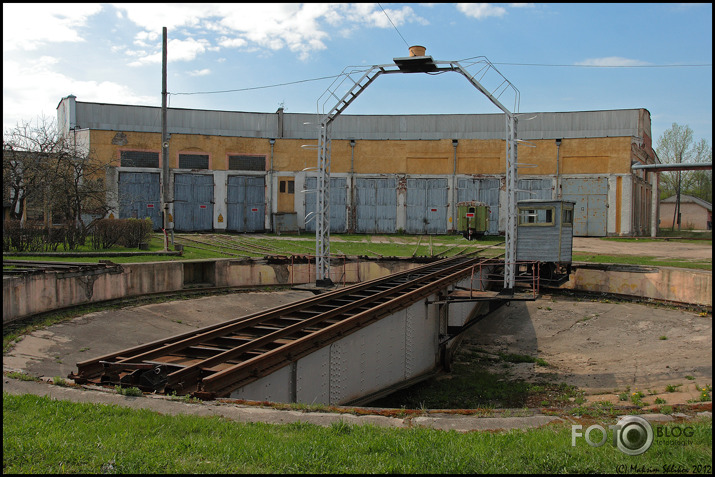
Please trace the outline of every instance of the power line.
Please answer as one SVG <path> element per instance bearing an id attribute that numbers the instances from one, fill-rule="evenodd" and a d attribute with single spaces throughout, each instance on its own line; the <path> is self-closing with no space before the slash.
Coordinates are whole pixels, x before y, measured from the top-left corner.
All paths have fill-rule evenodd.
<path id="1" fill-rule="evenodd" d="M 712 67 L 712 64 L 678 64 L 656 65 L 589 65 L 567 64 L 540 64 L 518 63 L 492 63 L 498 65 L 529 66 L 552 67 L 566 67 L 599 68 L 664 68 L 687 67 Z"/>
<path id="2" fill-rule="evenodd" d="M 690 67 L 712 67 L 712 64 L 691 64 L 653 65 L 635 65 L 631 66 L 625 65 L 618 66 L 596 65 L 540 64 L 522 63 L 491 63 L 497 65 L 528 66 L 553 67 L 577 67 L 600 68 L 667 68 Z M 271 88 L 322 80 L 328 79 L 332 79 L 347 75 L 345 72 L 340 74 L 301 80 L 277 84 L 227 90 L 167 93 L 170 95 L 186 95 L 215 94 L 237 92 Z M 482 57 L 473 57 L 459 60 L 461 62 L 476 58 L 484 58 Z"/>
<path id="3" fill-rule="evenodd" d="M 337 75 L 327 76 L 323 77 L 301 80 L 290 82 L 278 84 L 260 86 L 245 88 L 227 90 L 215 91 L 184 92 L 172 93 L 169 94 L 176 95 L 185 95 L 208 94 L 228 93 L 233 92 L 239 92 L 253 90 L 270 88 L 290 85 L 302 83 L 327 79 L 331 79 L 339 77 L 345 74 L 339 74 Z"/>
<path id="4" fill-rule="evenodd" d="M 402 35 L 392 21 L 389 16 L 379 2 L 378 5 L 381 9 L 389 21 L 395 29 L 400 37 L 401 37 L 403 41 L 406 45 L 409 49 L 410 45 L 406 41 Z"/>

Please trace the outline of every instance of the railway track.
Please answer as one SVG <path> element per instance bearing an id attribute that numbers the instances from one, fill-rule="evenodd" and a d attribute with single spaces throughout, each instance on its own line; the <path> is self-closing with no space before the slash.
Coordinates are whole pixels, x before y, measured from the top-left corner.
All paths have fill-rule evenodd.
<path id="1" fill-rule="evenodd" d="M 200 329 L 77 363 L 77 373 L 68 375 L 79 383 L 135 386 L 145 391 L 186 394 L 205 399 L 228 396 L 232 391 L 273 372 L 365 326 L 427 297 L 469 276 L 476 266 L 500 262 L 495 259 L 486 259 L 473 256 L 455 256 L 382 278 L 325 293 L 303 301 L 238 318 Z"/>

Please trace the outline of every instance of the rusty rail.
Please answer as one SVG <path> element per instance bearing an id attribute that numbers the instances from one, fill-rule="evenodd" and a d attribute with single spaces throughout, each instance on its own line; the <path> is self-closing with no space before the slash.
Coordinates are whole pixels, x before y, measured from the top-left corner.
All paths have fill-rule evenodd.
<path id="1" fill-rule="evenodd" d="M 206 398 L 221 397 L 300 358 L 398 310 L 403 309 L 469 276 L 481 258 L 458 256 L 444 259 L 382 278 L 325 293 L 297 303 L 286 305 L 92 359 L 77 363 L 78 372 L 69 376 L 77 381 L 138 386 L 147 391 L 197 395 Z"/>

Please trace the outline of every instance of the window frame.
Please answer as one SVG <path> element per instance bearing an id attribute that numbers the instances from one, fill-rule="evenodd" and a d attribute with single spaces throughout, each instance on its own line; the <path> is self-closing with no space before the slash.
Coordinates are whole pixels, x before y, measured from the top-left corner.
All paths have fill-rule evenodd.
<path id="1" fill-rule="evenodd" d="M 556 208 L 553 206 L 519 206 L 517 216 L 517 226 L 553 227 L 555 224 L 555 214 Z M 545 219 L 548 219 L 550 215 L 550 220 L 538 222 L 539 217 L 538 212 L 539 210 L 543 210 L 547 211 Z M 525 222 L 523 219 L 533 217 L 535 221 L 533 222 Z"/>

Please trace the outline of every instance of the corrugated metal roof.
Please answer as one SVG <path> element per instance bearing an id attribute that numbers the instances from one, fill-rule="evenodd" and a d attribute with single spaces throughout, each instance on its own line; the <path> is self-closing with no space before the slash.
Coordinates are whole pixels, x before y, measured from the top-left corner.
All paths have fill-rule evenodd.
<path id="1" fill-rule="evenodd" d="M 505 115 L 499 114 L 345 115 L 339 116 L 331 125 L 330 138 L 337 139 L 398 140 L 477 139 L 505 139 Z M 172 134 L 187 134 L 271 138 L 317 139 L 320 117 L 316 114 L 284 113 L 282 137 L 279 130 L 279 115 L 275 113 L 201 110 L 169 108 L 167 114 L 168 132 Z M 639 136 L 639 109 L 595 111 L 520 113 L 517 131 L 520 139 L 538 139 Z M 161 129 L 161 107 L 76 102 L 77 128 L 160 133 Z"/>
<path id="2" fill-rule="evenodd" d="M 680 199 L 680 203 L 685 203 L 689 202 L 697 204 L 709 211 L 712 211 L 712 204 L 702 199 L 689 195 L 681 194 Z M 676 203 L 677 199 L 677 195 L 675 195 L 661 201 L 661 203 Z"/>

